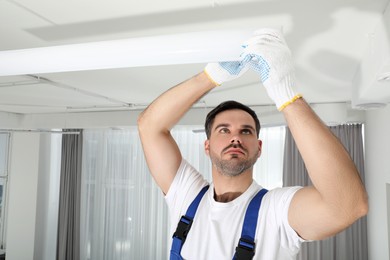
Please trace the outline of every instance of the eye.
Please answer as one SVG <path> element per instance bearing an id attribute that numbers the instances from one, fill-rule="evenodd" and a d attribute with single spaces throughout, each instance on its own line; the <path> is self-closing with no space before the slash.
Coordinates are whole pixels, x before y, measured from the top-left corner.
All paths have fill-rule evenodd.
<path id="1" fill-rule="evenodd" d="M 248 129 L 243 129 L 241 132 L 242 134 L 247 135 L 251 135 L 252 134 L 252 130 Z"/>
<path id="2" fill-rule="evenodd" d="M 230 133 L 230 130 L 228 128 L 224 127 L 225 128 L 220 128 L 219 132 L 222 133 Z"/>

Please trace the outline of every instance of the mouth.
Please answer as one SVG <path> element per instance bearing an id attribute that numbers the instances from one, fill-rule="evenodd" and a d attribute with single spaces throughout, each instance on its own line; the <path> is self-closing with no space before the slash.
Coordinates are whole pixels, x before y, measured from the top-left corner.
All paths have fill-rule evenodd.
<path id="1" fill-rule="evenodd" d="M 230 145 L 224 149 L 223 153 L 226 154 L 237 155 L 242 154 L 240 155 L 245 155 L 246 153 L 245 147 L 244 149 L 240 144 L 233 144 L 235 145 Z"/>
<path id="2" fill-rule="evenodd" d="M 224 153 L 227 154 L 245 154 L 243 150 L 235 148 L 231 149 L 229 149 Z"/>

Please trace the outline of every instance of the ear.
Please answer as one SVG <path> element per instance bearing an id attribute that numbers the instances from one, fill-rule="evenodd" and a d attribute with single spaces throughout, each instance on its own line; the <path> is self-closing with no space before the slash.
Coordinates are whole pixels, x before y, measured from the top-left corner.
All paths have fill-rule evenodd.
<path id="1" fill-rule="evenodd" d="M 204 147 L 206 155 L 209 155 L 209 149 L 210 143 L 208 138 L 206 141 L 205 139 L 204 146 Z"/>
<path id="2" fill-rule="evenodd" d="M 260 157 L 262 150 L 262 140 L 258 140 L 258 157 Z"/>

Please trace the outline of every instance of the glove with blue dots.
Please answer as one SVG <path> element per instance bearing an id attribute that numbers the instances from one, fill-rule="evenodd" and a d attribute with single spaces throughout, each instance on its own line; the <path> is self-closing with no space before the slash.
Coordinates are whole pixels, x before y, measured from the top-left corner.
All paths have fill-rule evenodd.
<path id="1" fill-rule="evenodd" d="M 230 81 L 240 77 L 247 71 L 249 70 L 248 63 L 251 59 L 251 56 L 248 55 L 239 61 L 231 61 L 215 63 L 208 63 L 205 68 L 204 71 L 208 76 L 210 80 L 214 82 L 217 85 L 221 85 L 222 83 Z"/>
<path id="2" fill-rule="evenodd" d="M 250 56 L 251 59 L 248 66 L 259 74 L 261 80 L 269 96 L 275 103 L 278 109 L 281 110 L 301 96 L 296 94 L 293 89 L 294 84 L 294 71 L 291 53 L 280 30 L 268 29 L 263 29 L 255 32 L 253 37 L 249 39 L 242 55 L 244 57 Z"/>

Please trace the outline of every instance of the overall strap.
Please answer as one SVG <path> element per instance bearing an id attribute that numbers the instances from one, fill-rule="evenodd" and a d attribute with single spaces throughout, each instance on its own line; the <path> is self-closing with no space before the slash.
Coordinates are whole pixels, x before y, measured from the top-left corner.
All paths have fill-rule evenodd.
<path id="1" fill-rule="evenodd" d="M 243 260 L 252 259 L 255 253 L 255 236 L 258 218 L 259 211 L 261 203 L 263 196 L 269 191 L 266 189 L 262 189 L 257 193 L 255 197 L 253 197 L 247 208 L 245 216 L 242 230 L 241 237 L 236 248 L 236 251 L 233 260 Z"/>
<path id="2" fill-rule="evenodd" d="M 206 185 L 208 186 L 203 187 L 196 197 L 192 202 L 187 210 L 186 215 L 183 215 L 180 220 L 178 224 L 177 228 L 173 236 L 173 240 L 170 255 L 170 260 L 182 259 L 180 254 L 181 252 L 182 247 L 186 239 L 188 233 L 190 229 L 196 212 L 199 204 L 210 185 Z"/>

